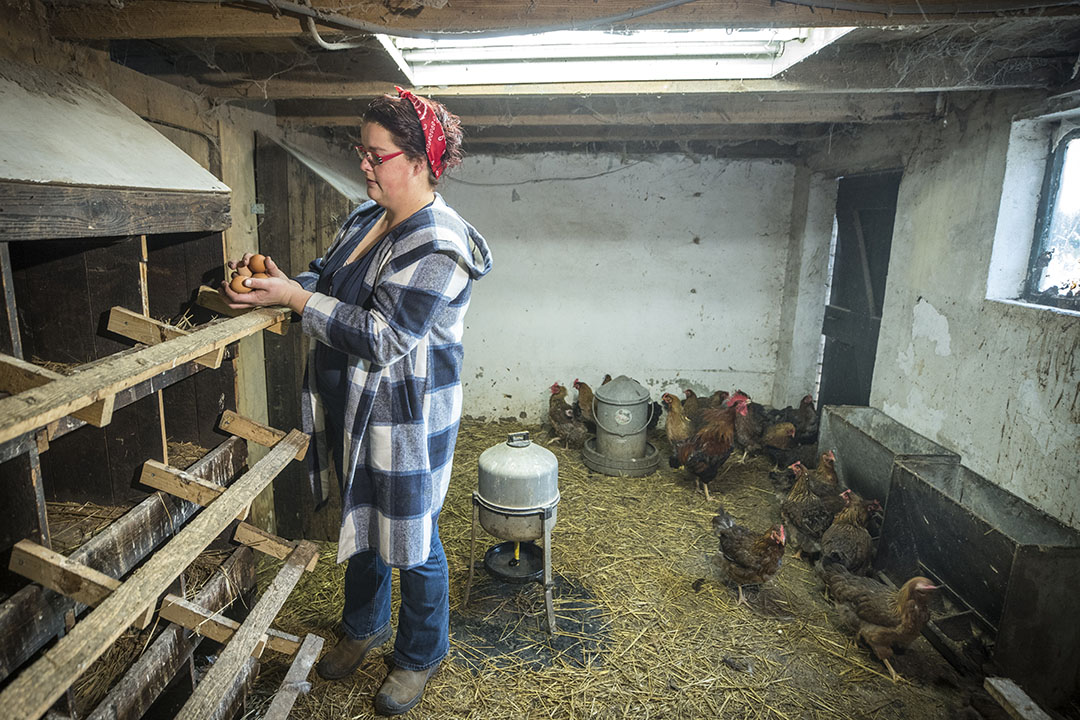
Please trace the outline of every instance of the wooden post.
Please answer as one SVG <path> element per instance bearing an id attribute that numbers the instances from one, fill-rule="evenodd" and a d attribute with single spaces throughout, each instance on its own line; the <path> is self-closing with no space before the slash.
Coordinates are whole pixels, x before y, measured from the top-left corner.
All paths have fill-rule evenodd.
<path id="1" fill-rule="evenodd" d="M 140 241 L 139 284 L 142 309 L 142 313 L 145 317 L 150 318 L 148 288 L 148 249 L 146 235 L 141 234 Z M 163 391 L 159 389 L 156 393 L 162 449 L 162 463 L 168 464 L 169 460 L 167 436 L 163 397 Z"/>

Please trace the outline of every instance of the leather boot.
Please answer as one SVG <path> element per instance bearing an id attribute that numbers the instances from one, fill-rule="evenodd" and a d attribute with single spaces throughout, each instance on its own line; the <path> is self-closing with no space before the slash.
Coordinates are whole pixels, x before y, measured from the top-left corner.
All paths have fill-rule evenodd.
<path id="1" fill-rule="evenodd" d="M 396 715 L 405 713 L 417 704 L 421 699 L 428 680 L 438 670 L 439 662 L 431 667 L 423 670 L 413 671 L 395 666 L 387 676 L 375 697 L 374 704 L 377 713 L 381 715 Z"/>
<path id="2" fill-rule="evenodd" d="M 357 640 L 345 634 L 330 651 L 326 653 L 316 666 L 316 670 L 320 677 L 327 680 L 337 680 L 345 677 L 354 672 L 370 651 L 382 645 L 391 638 L 392 629 L 388 623 L 383 629 L 363 639 Z"/>

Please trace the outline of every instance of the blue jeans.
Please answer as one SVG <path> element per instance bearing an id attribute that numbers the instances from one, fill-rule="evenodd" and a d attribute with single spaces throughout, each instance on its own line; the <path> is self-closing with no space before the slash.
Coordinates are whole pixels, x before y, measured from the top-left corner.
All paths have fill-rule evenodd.
<path id="1" fill-rule="evenodd" d="M 435 517 L 430 554 L 425 564 L 406 570 L 399 570 L 401 601 L 393 658 L 396 666 L 411 670 L 424 670 L 440 662 L 449 652 L 449 586 L 447 564 Z M 363 639 L 380 631 L 389 624 L 391 613 L 391 589 L 392 569 L 381 560 L 374 549 L 351 556 L 346 570 L 343 626 L 346 633 L 355 639 Z"/>

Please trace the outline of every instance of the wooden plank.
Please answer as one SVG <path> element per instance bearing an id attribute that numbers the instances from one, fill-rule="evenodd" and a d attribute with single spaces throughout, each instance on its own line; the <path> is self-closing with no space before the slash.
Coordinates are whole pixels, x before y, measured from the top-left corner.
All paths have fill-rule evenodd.
<path id="1" fill-rule="evenodd" d="M 290 542 L 248 523 L 240 522 L 237 526 L 234 536 L 234 541 L 248 546 L 263 553 L 282 560 L 286 559 L 296 547 L 296 543 Z M 320 557 L 317 554 L 304 569 L 308 571 L 314 571 Z"/>
<path id="2" fill-rule="evenodd" d="M 219 423 L 219 429 L 269 448 L 274 446 L 287 435 L 284 432 L 241 416 L 227 409 L 223 413 Z M 307 450 L 306 444 L 297 455 L 296 460 L 303 460 Z"/>
<path id="3" fill-rule="evenodd" d="M 301 541 L 287 560 L 269 587 L 253 608 L 249 616 L 226 646 L 188 701 L 177 715 L 175 720 L 200 720 L 213 715 L 220 702 L 220 697 L 251 655 L 251 651 L 268 628 L 284 603 L 312 557 L 318 554 L 318 547 L 307 541 Z M 276 447 L 267 457 L 271 457 L 279 451 Z"/>
<path id="4" fill-rule="evenodd" d="M 223 644 L 229 642 L 241 624 L 221 614 L 217 611 L 207 609 L 196 603 L 170 593 L 163 598 L 160 610 L 161 617 Z M 301 641 L 299 637 L 269 628 L 252 653 L 252 657 L 261 657 L 263 649 L 267 647 L 276 652 L 290 656 L 294 655 L 301 647 Z"/>
<path id="5" fill-rule="evenodd" d="M 287 720 L 297 697 L 302 691 L 306 693 L 310 685 L 307 680 L 312 667 L 318 658 L 324 643 L 324 638 L 310 633 L 305 636 L 303 643 L 283 681 L 281 686 L 261 720 Z"/>
<path id="6" fill-rule="evenodd" d="M 142 484 L 167 493 L 204 507 L 208 506 L 225 492 L 224 488 L 185 471 L 165 465 L 153 460 L 149 460 L 144 463 L 140 479 Z"/>
<path id="7" fill-rule="evenodd" d="M 227 317 L 238 317 L 250 312 L 247 310 L 230 308 L 217 290 L 205 285 L 200 285 L 195 303 L 219 315 Z M 264 329 L 279 335 L 286 335 L 288 325 L 288 316 Z"/>
<path id="8" fill-rule="evenodd" d="M 110 647 L 147 603 L 157 598 L 183 570 L 273 479 L 281 468 L 290 461 L 306 438 L 302 432 L 294 430 L 213 504 L 201 512 L 163 548 L 146 561 L 124 584 L 33 665 L 27 668 L 0 693 L 0 707 L 5 707 L 11 718 L 39 719 L 89 665 Z M 242 664 L 237 664 L 232 670 L 238 673 Z"/>
<path id="9" fill-rule="evenodd" d="M 142 315 L 150 318 L 148 278 L 148 264 L 149 260 L 148 253 L 147 237 L 144 233 L 140 238 L 139 273 L 139 285 Z M 165 421 L 165 407 L 161 390 L 156 393 L 156 401 L 161 442 L 161 462 L 169 464 L 168 436 Z"/>
<path id="10" fill-rule="evenodd" d="M 48 424 L 43 430 L 26 433 L 19 437 L 0 444 L 0 463 L 29 451 L 31 445 L 37 445 L 40 452 L 48 451 L 48 441 L 65 435 L 86 425 L 85 421 L 79 420 L 72 416 L 66 416 Z M 171 369 L 164 373 L 118 393 L 115 397 L 114 412 L 134 403 L 167 387 L 183 380 L 200 371 L 203 367 L 191 361 Z M 44 441 L 38 439 L 39 433 L 45 435 Z"/>
<path id="11" fill-rule="evenodd" d="M 13 395 L 29 389 L 41 387 L 51 382 L 68 377 L 12 356 L 0 355 L 0 389 Z M 111 420 L 115 405 L 115 395 L 103 399 L 91 405 L 72 412 L 72 416 L 96 427 L 107 425 Z"/>
<path id="12" fill-rule="evenodd" d="M 176 595 L 166 595 L 162 603 L 161 614 L 163 618 L 223 644 L 229 641 L 240 626 L 239 622 L 204 609 Z M 263 635 L 251 650 L 251 657 L 260 658 L 266 646 L 267 637 Z"/>
<path id="13" fill-rule="evenodd" d="M 988 692 L 1014 720 L 1051 720 L 1050 715 L 1041 709 L 1013 680 L 1003 677 L 986 677 L 984 681 L 984 687 Z"/>
<path id="14" fill-rule="evenodd" d="M 213 321 L 186 336 L 142 349 L 130 355 L 124 355 L 111 362 L 107 361 L 98 364 L 92 370 L 67 376 L 42 386 L 0 400 L 0 442 L 4 442 L 90 405 L 150 378 L 178 364 L 192 360 L 280 321 L 290 312 L 286 309 L 259 308 L 239 317 Z"/>
<path id="15" fill-rule="evenodd" d="M 110 312 L 107 328 L 110 331 L 145 345 L 153 345 L 177 338 L 186 336 L 191 333 L 155 319 L 140 315 L 122 307 L 113 307 Z M 225 348 L 222 347 L 194 360 L 195 362 L 208 368 L 215 369 L 221 365 Z"/>
<path id="16" fill-rule="evenodd" d="M 5 209 L 0 215 L 0 240 L 25 240 L 102 237 L 177 232 L 203 232 L 223 229 L 230 224 L 228 193 L 141 190 L 40 184 L 0 181 L 0 203 Z"/>
<path id="17" fill-rule="evenodd" d="M 198 507 L 187 502 L 155 494 L 147 498 L 71 554 L 69 558 L 113 576 L 124 576 L 165 539 L 175 534 L 194 513 Z M 64 629 L 64 616 L 67 611 L 82 613 L 87 607 L 37 584 L 29 584 L 17 592 L 0 606 L 0 681 L 6 678 Z M 236 476 L 246 462 L 246 444 L 238 438 L 229 438 L 191 466 L 190 472 L 223 485 Z"/>
<path id="18" fill-rule="evenodd" d="M 196 647 L 202 642 L 202 636 L 190 632 L 182 626 L 170 623 L 110 690 L 108 694 L 89 715 L 87 720 L 136 720 L 142 717 L 176 674 L 187 663 Z M 255 572 L 252 551 L 248 548 L 242 547 L 233 552 L 196 594 L 193 602 L 204 608 L 219 611 L 233 603 L 241 592 L 255 587 Z"/>
<path id="19" fill-rule="evenodd" d="M 86 605 L 96 607 L 122 584 L 119 580 L 73 560 L 39 544 L 23 539 L 12 548 L 9 564 L 9 569 L 45 587 Z M 147 627 L 153 619 L 155 603 L 151 603 L 134 623 L 141 629 Z"/>

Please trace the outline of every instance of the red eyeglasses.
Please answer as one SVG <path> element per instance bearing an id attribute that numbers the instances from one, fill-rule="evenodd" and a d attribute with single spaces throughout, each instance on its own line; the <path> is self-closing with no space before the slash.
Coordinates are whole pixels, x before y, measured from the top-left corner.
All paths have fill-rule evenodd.
<path id="1" fill-rule="evenodd" d="M 380 155 L 367 150 L 361 143 L 353 146 L 361 160 L 367 159 L 372 166 L 377 166 L 381 165 L 387 161 L 405 153 L 403 151 L 399 151 L 385 155 Z"/>

